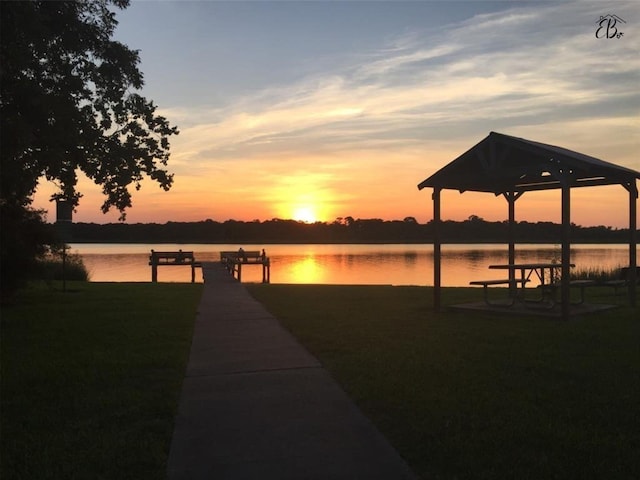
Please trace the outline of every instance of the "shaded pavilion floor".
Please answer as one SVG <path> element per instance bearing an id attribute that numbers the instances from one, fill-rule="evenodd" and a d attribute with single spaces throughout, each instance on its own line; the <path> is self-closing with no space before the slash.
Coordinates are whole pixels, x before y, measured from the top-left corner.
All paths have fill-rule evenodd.
<path id="1" fill-rule="evenodd" d="M 529 315 L 553 318 L 562 318 L 561 305 L 557 304 L 550 308 L 547 304 L 536 302 L 517 302 L 510 306 L 505 304 L 503 305 L 499 304 L 491 305 L 484 302 L 484 301 L 459 304 L 446 306 L 449 310 L 460 311 L 489 312 L 505 315 Z M 572 304 L 570 307 L 570 317 L 596 313 L 619 307 L 618 305 L 610 304 L 590 303 L 586 302 L 581 304 Z"/>

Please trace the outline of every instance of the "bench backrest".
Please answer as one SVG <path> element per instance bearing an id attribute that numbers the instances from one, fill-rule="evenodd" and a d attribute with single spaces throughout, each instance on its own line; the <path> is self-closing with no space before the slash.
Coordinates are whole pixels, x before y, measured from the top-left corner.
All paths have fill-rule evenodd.
<path id="1" fill-rule="evenodd" d="M 187 261 L 191 262 L 195 261 L 195 259 L 193 251 L 164 252 L 156 251 L 152 250 L 149 258 L 151 262 L 157 262 L 161 260 L 173 260 L 177 262 L 182 262 Z"/>
<path id="2" fill-rule="evenodd" d="M 248 258 L 260 258 L 263 254 L 259 251 L 245 251 L 241 254 L 240 252 L 236 251 L 221 251 L 220 256 L 221 260 L 226 258 L 235 259 L 241 256 Z"/>

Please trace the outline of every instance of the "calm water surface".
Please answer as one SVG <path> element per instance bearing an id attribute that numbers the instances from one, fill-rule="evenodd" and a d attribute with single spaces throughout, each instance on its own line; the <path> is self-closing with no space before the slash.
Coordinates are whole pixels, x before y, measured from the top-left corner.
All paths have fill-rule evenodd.
<path id="1" fill-rule="evenodd" d="M 241 246 L 246 250 L 260 250 L 264 247 L 271 260 L 271 282 L 278 283 L 433 285 L 433 248 L 431 244 L 416 245 L 286 245 L 120 244 L 71 244 L 71 252 L 81 255 L 90 273 L 91 280 L 99 282 L 150 281 L 151 271 L 148 260 L 151 248 L 158 251 L 194 251 L 197 261 L 219 261 L 219 251 L 236 250 Z M 447 286 L 467 286 L 471 280 L 498 278 L 500 272 L 487 269 L 490 264 L 508 263 L 507 245 L 502 244 L 466 244 L 462 245 L 442 245 L 442 285 Z M 571 260 L 578 269 L 614 268 L 628 264 L 628 245 L 573 245 Z M 516 262 L 547 262 L 560 259 L 560 247 L 556 245 L 522 245 L 516 245 Z M 158 280 L 166 282 L 190 282 L 190 267 L 159 267 Z M 260 266 L 246 266 L 242 271 L 243 282 L 260 282 L 262 273 Z M 196 281 L 203 282 L 199 268 L 196 272 Z"/>

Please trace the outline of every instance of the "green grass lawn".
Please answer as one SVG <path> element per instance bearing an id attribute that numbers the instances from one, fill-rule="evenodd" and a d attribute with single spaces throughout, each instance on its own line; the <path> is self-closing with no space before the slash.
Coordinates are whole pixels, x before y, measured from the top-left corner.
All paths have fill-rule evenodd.
<path id="1" fill-rule="evenodd" d="M 543 318 L 431 312 L 431 289 L 418 287 L 249 285 L 250 289 L 323 363 L 423 478 L 497 478 L 624 479 L 640 477 L 640 384 L 640 312 L 626 307 L 565 322 Z M 130 479 L 164 478 L 173 425 L 202 284 L 131 284 L 71 283 L 67 293 L 42 287 L 22 291 L 14 306 L 3 307 L 1 323 L 2 384 L 1 389 L 1 479 L 85 478 Z M 444 304 L 480 297 L 479 290 L 445 289 Z M 605 302 L 625 300 L 607 295 L 608 291 L 594 291 Z"/>
<path id="2" fill-rule="evenodd" d="M 416 287 L 359 286 L 251 285 L 249 289 L 326 367 L 422 478 L 471 479 L 628 479 L 640 477 L 640 310 L 626 307 L 566 321 L 548 318 L 500 316 L 488 313 L 434 313 L 431 308 L 431 289 Z M 445 289 L 444 304 L 481 297 L 479 290 Z M 625 301 L 625 297 L 612 297 L 605 289 L 593 292 L 604 303 Z"/>
<path id="3" fill-rule="evenodd" d="M 20 293 L 13 306 L 3 307 L 1 323 L 2 386 L 1 395 L 1 479 L 133 479 L 164 478 L 174 419 L 189 352 L 197 306 L 202 290 L 202 284 L 132 284 L 70 283 L 67 292 L 40 287 L 33 287 Z"/>

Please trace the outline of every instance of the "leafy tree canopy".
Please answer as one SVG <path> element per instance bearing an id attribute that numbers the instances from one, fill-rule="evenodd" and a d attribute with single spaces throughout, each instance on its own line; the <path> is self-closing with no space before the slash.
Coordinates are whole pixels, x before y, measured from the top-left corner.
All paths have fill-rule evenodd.
<path id="1" fill-rule="evenodd" d="M 106 199 L 101 207 L 105 213 L 113 207 L 119 210 L 123 221 L 127 207 L 131 207 L 131 187 L 140 188 L 143 177 L 148 176 L 168 191 L 174 179 L 165 168 L 169 157 L 169 137 L 179 132 L 163 117 L 156 114 L 156 106 L 138 93 L 144 83 L 137 52 L 111 38 L 117 25 L 114 11 L 128 7 L 129 0 L 37 1 L 0 1 L 0 218 L 2 225 L 0 232 L 0 301 L 24 283 L 37 258 L 55 238 L 42 220 L 42 213 L 31 208 L 33 195 L 41 178 L 55 182 L 60 190 L 53 196 L 77 206 L 81 193 L 76 190 L 79 170 L 101 186 Z"/>
<path id="2" fill-rule="evenodd" d="M 76 206 L 81 195 L 76 188 L 78 170 L 82 171 L 101 187 L 106 197 L 101 209 L 106 213 L 112 206 L 119 210 L 123 220 L 126 208 L 131 206 L 131 186 L 138 190 L 145 175 L 156 181 L 165 191 L 171 187 L 173 179 L 165 168 L 169 157 L 169 137 L 179 132 L 163 117 L 156 114 L 156 106 L 135 91 L 143 87 L 143 74 L 138 70 L 139 53 L 111 39 L 117 24 L 113 10 L 126 8 L 130 0 L 86 0 L 82 1 L 38 1 L 0 2 L 1 34 L 0 60 L 1 182 L 1 204 L 28 206 L 41 178 L 56 182 L 60 189 L 55 198 L 69 200 Z"/>

